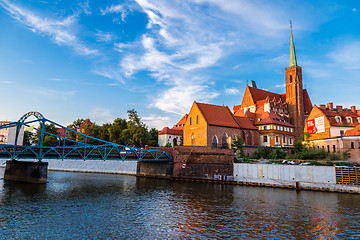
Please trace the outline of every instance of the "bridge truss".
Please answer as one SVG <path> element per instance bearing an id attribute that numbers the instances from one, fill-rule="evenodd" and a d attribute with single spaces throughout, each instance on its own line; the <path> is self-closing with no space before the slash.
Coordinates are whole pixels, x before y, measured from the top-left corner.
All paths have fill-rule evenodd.
<path id="1" fill-rule="evenodd" d="M 4 144 L 0 144 L 0 158 L 16 160 L 21 159 L 36 159 L 40 161 L 44 159 L 58 159 L 62 160 L 69 159 L 96 160 L 126 160 L 131 161 L 135 160 L 142 161 L 172 161 L 171 155 L 165 151 L 152 150 L 125 146 L 95 138 L 76 131 L 76 130 L 65 127 L 48 119 L 38 112 L 28 112 L 19 119 L 19 121 L 1 125 L 0 128 L 15 129 L 15 145 Z M 31 126 L 37 123 L 39 124 L 39 128 L 34 128 L 38 133 L 38 142 L 37 146 L 23 146 L 22 143 L 18 144 L 18 139 L 22 128 Z M 54 124 L 56 127 L 64 129 L 63 134 L 60 136 L 45 131 L 45 124 Z M 57 146 L 43 146 L 45 136 L 54 136 L 58 141 Z M 80 141 L 68 138 L 67 135 L 71 131 L 76 137 L 75 139 L 81 138 L 85 141 Z M 36 120 L 27 120 L 30 116 L 35 116 Z M 97 145 L 87 143 L 90 141 L 98 143 Z"/>

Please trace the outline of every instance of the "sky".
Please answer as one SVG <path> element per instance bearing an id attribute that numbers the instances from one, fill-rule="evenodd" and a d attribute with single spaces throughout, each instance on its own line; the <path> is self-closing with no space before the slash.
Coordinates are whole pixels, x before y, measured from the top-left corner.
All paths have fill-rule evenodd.
<path id="1" fill-rule="evenodd" d="M 308 90 L 312 103 L 317 105 L 329 102 L 346 107 L 356 105 L 360 109 L 360 27 L 360 5 L 359 1 L 225 0 L 123 0 L 119 1 L 97 0 L 0 0 L 0 120 L 17 121 L 25 112 L 38 111 L 47 118 L 66 126 L 79 118 L 88 118 L 99 124 L 111 122 L 116 118 L 127 118 L 127 110 L 134 109 L 148 126 L 159 129 L 176 124 L 184 114 L 188 113 L 194 101 L 233 107 L 240 104 L 247 84 L 254 79 L 258 88 L 279 93 L 285 93 L 285 69 L 289 64 L 290 27 L 288 20 L 292 20 L 295 45 L 298 65 L 302 67 L 304 87 Z"/>

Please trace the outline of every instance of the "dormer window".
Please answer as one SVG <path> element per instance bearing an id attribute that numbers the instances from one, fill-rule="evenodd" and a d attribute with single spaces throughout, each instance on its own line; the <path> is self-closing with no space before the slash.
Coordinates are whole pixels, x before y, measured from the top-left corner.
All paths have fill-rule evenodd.
<path id="1" fill-rule="evenodd" d="M 341 117 L 339 116 L 335 116 L 335 119 L 337 123 L 340 123 L 341 121 Z"/>
<path id="2" fill-rule="evenodd" d="M 347 124 L 348 123 L 352 123 L 352 118 L 350 117 L 346 117 Z"/>
<path id="3" fill-rule="evenodd" d="M 360 124 L 360 117 L 358 117 L 357 120 Z"/>

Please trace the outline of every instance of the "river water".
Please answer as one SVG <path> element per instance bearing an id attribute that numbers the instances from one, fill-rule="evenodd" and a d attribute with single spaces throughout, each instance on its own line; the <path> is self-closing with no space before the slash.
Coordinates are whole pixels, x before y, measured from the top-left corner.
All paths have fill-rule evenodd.
<path id="1" fill-rule="evenodd" d="M 317 192 L 218 184 L 174 181 L 163 180 L 120 175 L 60 172 L 49 171 L 48 176 L 49 183 L 43 185 L 14 183 L 0 180 L 0 231 L 1 239 L 206 239 L 210 238 L 223 239 L 250 239 L 254 238 L 269 239 L 360 239 L 360 196 L 348 194 Z M 4 170 L 0 169 L 1 177 Z"/>

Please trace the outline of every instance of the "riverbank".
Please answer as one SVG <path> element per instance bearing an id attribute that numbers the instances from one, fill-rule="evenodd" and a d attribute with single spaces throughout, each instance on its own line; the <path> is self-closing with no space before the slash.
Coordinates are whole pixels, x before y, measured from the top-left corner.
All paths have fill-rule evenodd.
<path id="1" fill-rule="evenodd" d="M 228 176 L 216 175 L 212 176 L 208 175 L 204 175 L 204 177 L 172 177 L 161 174 L 156 174 L 152 173 L 152 168 L 145 172 L 138 172 L 143 165 L 136 161 L 90 160 L 85 161 L 81 160 L 67 160 L 63 161 L 54 159 L 48 159 L 48 170 L 55 171 L 71 172 L 94 173 L 117 174 L 139 176 L 147 177 L 164 178 L 175 180 L 197 181 L 245 185 L 264 187 L 289 188 L 289 189 L 322 191 L 351 193 L 360 194 L 360 185 L 346 185 L 337 183 L 337 167 L 321 166 L 305 166 L 293 165 L 271 164 L 260 164 L 238 163 L 233 163 L 233 176 L 227 175 Z M 191 163 L 187 163 L 187 168 L 191 168 Z M 5 163 L 0 166 L 5 168 Z M 181 170 L 186 172 L 186 169 Z"/>

